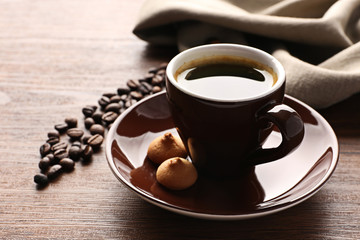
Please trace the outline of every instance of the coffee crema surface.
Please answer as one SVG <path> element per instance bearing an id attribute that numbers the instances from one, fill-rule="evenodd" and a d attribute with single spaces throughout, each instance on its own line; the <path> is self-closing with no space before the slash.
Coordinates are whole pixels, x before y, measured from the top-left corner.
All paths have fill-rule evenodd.
<path id="1" fill-rule="evenodd" d="M 211 56 L 197 59 L 185 63 L 176 71 L 175 78 L 179 85 L 191 92 L 205 97 L 226 100 L 231 100 L 252 97 L 268 91 L 277 82 L 277 76 L 273 69 L 255 61 L 241 57 L 233 56 Z"/>

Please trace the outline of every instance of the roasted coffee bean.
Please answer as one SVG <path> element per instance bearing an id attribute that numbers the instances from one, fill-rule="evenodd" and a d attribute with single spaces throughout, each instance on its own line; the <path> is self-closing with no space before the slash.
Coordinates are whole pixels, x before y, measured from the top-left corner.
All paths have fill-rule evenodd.
<path id="1" fill-rule="evenodd" d="M 53 154 L 54 153 L 50 153 L 45 156 L 50 160 L 50 165 L 54 165 L 56 163 L 55 158 Z"/>
<path id="2" fill-rule="evenodd" d="M 125 95 L 129 93 L 130 92 L 130 88 L 126 87 L 121 87 L 117 89 L 117 92 L 119 96 Z"/>
<path id="3" fill-rule="evenodd" d="M 83 144 L 87 144 L 88 140 L 92 135 L 87 135 L 83 137 L 82 140 Z"/>
<path id="4" fill-rule="evenodd" d="M 93 107 L 88 105 L 89 106 L 87 106 L 82 109 L 82 113 L 83 113 L 85 117 L 91 117 L 94 112 L 95 111 Z"/>
<path id="5" fill-rule="evenodd" d="M 131 79 L 129 80 L 128 80 L 126 84 L 127 84 L 128 87 L 132 90 L 136 90 L 139 86 L 139 82 L 136 80 Z"/>
<path id="6" fill-rule="evenodd" d="M 79 141 L 75 141 L 70 145 L 72 146 L 76 146 L 81 147 L 81 142 Z"/>
<path id="7" fill-rule="evenodd" d="M 121 101 L 121 97 L 118 95 L 114 95 L 116 96 L 112 96 L 110 99 L 110 103 L 119 103 Z"/>
<path id="8" fill-rule="evenodd" d="M 71 117 L 67 117 L 69 118 L 65 118 L 65 122 L 68 126 L 68 128 L 76 128 L 77 126 L 78 121 L 77 118 Z"/>
<path id="9" fill-rule="evenodd" d="M 110 103 L 110 104 L 106 106 L 105 111 L 105 112 L 109 112 L 110 111 L 118 113 L 121 107 L 122 106 L 118 103 Z"/>
<path id="10" fill-rule="evenodd" d="M 93 120 L 94 118 L 95 123 L 97 123 L 101 124 L 103 112 L 97 111 L 92 115 Z"/>
<path id="11" fill-rule="evenodd" d="M 68 157 L 68 153 L 66 149 L 59 149 L 55 151 L 54 154 L 54 158 L 56 161 L 60 161 L 63 158 Z"/>
<path id="12" fill-rule="evenodd" d="M 48 138 L 56 137 L 59 138 L 60 136 L 59 132 L 54 130 L 55 131 L 52 131 L 48 132 L 47 137 L 48 135 Z"/>
<path id="13" fill-rule="evenodd" d="M 51 162 L 49 158 L 46 156 L 44 157 L 39 161 L 38 166 L 43 172 L 47 171 L 47 170 L 51 164 L 49 163 Z"/>
<path id="14" fill-rule="evenodd" d="M 155 75 L 154 73 L 147 73 L 144 77 L 144 81 L 150 83 L 152 79 Z M 143 82 L 142 80 L 141 82 Z"/>
<path id="15" fill-rule="evenodd" d="M 43 143 L 45 144 L 41 145 L 40 150 L 40 155 L 43 157 L 50 153 L 51 149 L 51 145 L 48 143 Z"/>
<path id="16" fill-rule="evenodd" d="M 89 106 L 95 111 L 99 108 L 95 105 L 86 105 Z"/>
<path id="17" fill-rule="evenodd" d="M 92 135 L 93 135 L 97 134 L 104 135 L 105 129 L 102 125 L 99 124 L 95 124 L 91 126 L 89 130 Z"/>
<path id="18" fill-rule="evenodd" d="M 142 93 L 141 93 L 137 91 L 134 91 L 130 92 L 131 99 L 132 98 L 136 100 L 139 100 L 143 98 L 143 97 Z"/>
<path id="19" fill-rule="evenodd" d="M 64 171 L 70 172 L 71 171 L 74 169 L 75 163 L 72 159 L 68 158 L 64 158 L 60 160 L 59 165 L 61 165 Z"/>
<path id="20" fill-rule="evenodd" d="M 56 150 L 62 149 L 65 149 L 65 151 L 68 145 L 66 142 L 60 142 L 56 144 L 54 144 L 51 148 L 51 149 L 54 153 Z"/>
<path id="21" fill-rule="evenodd" d="M 46 186 L 48 183 L 48 177 L 44 174 L 38 173 L 40 174 L 36 174 L 34 177 L 34 182 L 40 186 Z"/>
<path id="22" fill-rule="evenodd" d="M 92 159 L 93 151 L 92 147 L 90 145 L 87 145 L 83 148 L 82 153 L 82 157 L 84 162 L 87 162 L 91 160 Z"/>
<path id="23" fill-rule="evenodd" d="M 94 124 L 95 124 L 95 122 L 93 118 L 89 117 L 87 117 L 84 121 L 85 128 L 88 129 Z"/>
<path id="24" fill-rule="evenodd" d="M 82 150 L 81 146 L 77 146 L 75 145 L 74 147 L 74 145 L 70 147 L 68 153 L 68 157 L 75 161 L 79 160 L 82 155 Z"/>
<path id="25" fill-rule="evenodd" d="M 113 123 L 112 123 L 108 125 L 107 128 L 110 129 L 113 125 Z"/>
<path id="26" fill-rule="evenodd" d="M 152 90 L 153 93 L 157 93 L 163 90 L 162 89 L 160 86 L 154 86 Z"/>
<path id="27" fill-rule="evenodd" d="M 129 95 L 125 94 L 120 96 L 122 101 L 122 102 L 126 102 L 129 98 Z M 130 93 L 130 92 L 129 91 L 129 93 Z"/>
<path id="28" fill-rule="evenodd" d="M 159 65 L 158 70 L 164 69 L 165 70 L 166 70 L 168 63 L 166 62 L 164 62 Z"/>
<path id="29" fill-rule="evenodd" d="M 101 107 L 103 109 L 110 103 L 110 99 L 108 97 L 104 96 L 102 96 L 98 101 L 98 103 Z"/>
<path id="30" fill-rule="evenodd" d="M 135 99 L 128 99 L 125 104 L 125 108 L 128 108 L 137 102 Z"/>
<path id="31" fill-rule="evenodd" d="M 155 74 L 158 70 L 158 68 L 156 67 L 152 67 L 148 69 L 148 73 L 152 73 Z"/>
<path id="32" fill-rule="evenodd" d="M 166 72 L 165 69 L 159 69 L 156 74 L 157 75 L 161 75 L 159 76 L 164 77 Z"/>
<path id="33" fill-rule="evenodd" d="M 118 103 L 120 106 L 120 111 L 122 107 L 123 109 L 125 104 L 124 101 L 119 101 L 119 103 Z"/>
<path id="34" fill-rule="evenodd" d="M 45 141 L 51 145 L 53 145 L 59 143 L 60 139 L 59 137 L 51 137 Z"/>
<path id="35" fill-rule="evenodd" d="M 68 125 L 65 123 L 59 123 L 61 124 L 57 124 L 53 127 L 60 133 L 62 133 L 66 132 L 67 128 L 68 130 Z"/>
<path id="36" fill-rule="evenodd" d="M 94 149 L 92 150 L 97 150 L 101 145 L 104 139 L 102 135 L 98 134 L 93 135 L 89 140 L 88 138 L 88 145 L 89 145 Z"/>
<path id="37" fill-rule="evenodd" d="M 114 96 L 116 96 L 116 93 L 104 93 L 101 95 L 109 98 L 109 99 L 113 97 Z"/>
<path id="38" fill-rule="evenodd" d="M 160 75 L 158 75 L 156 74 L 152 79 L 151 83 L 154 85 L 161 85 L 164 81 L 164 77 Z"/>
<path id="39" fill-rule="evenodd" d="M 69 137 L 73 140 L 79 139 L 83 136 L 84 132 L 84 131 L 78 128 L 71 128 L 66 131 L 68 132 L 66 132 Z"/>
<path id="40" fill-rule="evenodd" d="M 102 118 L 103 121 L 107 124 L 109 124 L 115 121 L 118 116 L 118 114 L 114 112 L 108 112 L 104 114 Z"/>
<path id="41" fill-rule="evenodd" d="M 62 166 L 58 164 L 56 164 L 50 167 L 48 173 L 47 171 L 47 176 L 49 180 L 53 180 L 60 176 L 60 175 L 62 171 Z"/>
<path id="42" fill-rule="evenodd" d="M 152 90 L 153 86 L 150 84 L 146 82 L 142 82 L 140 85 L 139 90 L 142 94 L 146 94 L 145 95 L 150 93 Z"/>

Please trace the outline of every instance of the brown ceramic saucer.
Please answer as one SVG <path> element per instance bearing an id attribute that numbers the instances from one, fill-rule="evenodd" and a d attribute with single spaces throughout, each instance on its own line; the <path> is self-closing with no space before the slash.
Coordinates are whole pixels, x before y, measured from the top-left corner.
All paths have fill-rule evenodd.
<path id="1" fill-rule="evenodd" d="M 288 155 L 276 161 L 256 166 L 237 178 L 222 180 L 216 180 L 200 175 L 197 182 L 191 188 L 181 191 L 175 191 L 167 190 L 157 183 L 155 178 L 156 166 L 145 157 L 149 143 L 156 137 L 167 132 L 176 134 L 166 100 L 165 92 L 161 92 L 141 101 L 122 114 L 115 122 L 107 135 L 106 144 L 106 154 L 109 165 L 114 174 L 122 183 L 141 197 L 151 203 L 171 211 L 193 217 L 222 220 L 236 220 L 261 216 L 276 212 L 293 206 L 309 198 L 319 190 L 330 177 L 335 169 L 339 155 L 337 139 L 332 129 L 323 117 L 311 108 L 298 100 L 288 96 L 285 97 L 285 103 L 295 109 L 301 116 L 305 124 L 305 135 L 303 141 L 297 149 Z M 275 147 L 281 142 L 281 134 L 274 130 L 265 143 L 264 147 Z"/>

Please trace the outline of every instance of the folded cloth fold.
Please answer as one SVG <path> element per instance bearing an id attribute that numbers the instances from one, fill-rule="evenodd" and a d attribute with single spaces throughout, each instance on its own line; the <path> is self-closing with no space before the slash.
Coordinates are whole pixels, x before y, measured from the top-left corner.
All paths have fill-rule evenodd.
<path id="1" fill-rule="evenodd" d="M 360 91 L 360 0 L 323 0 L 319 1 L 305 0 L 200 0 L 147 0 L 141 8 L 138 21 L 133 31 L 139 38 L 154 44 L 177 45 L 180 51 L 195 46 L 210 43 L 223 42 L 243 44 L 260 48 L 274 55 L 284 66 L 287 76 L 287 93 L 305 102 L 315 108 L 325 108 L 345 99 Z"/>

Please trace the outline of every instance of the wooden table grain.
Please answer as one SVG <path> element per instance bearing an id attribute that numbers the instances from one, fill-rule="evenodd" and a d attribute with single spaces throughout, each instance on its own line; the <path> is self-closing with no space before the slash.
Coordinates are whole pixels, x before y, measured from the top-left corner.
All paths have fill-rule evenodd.
<path id="1" fill-rule="evenodd" d="M 360 112 L 359 108 L 360 94 L 320 112 L 332 125 L 339 140 L 340 158 L 337 168 L 332 177 L 318 193 L 306 201 L 290 209 L 264 217 L 240 221 L 210 221 L 190 218 L 165 211 L 142 200 L 120 183 L 112 174 L 106 161 L 103 147 L 90 164 L 84 165 L 77 163 L 75 171 L 63 175 L 44 189 L 38 191 L 32 177 L 38 172 L 39 148 L 55 124 L 63 122 L 65 117 L 72 116 L 82 119 L 81 107 L 90 104 L 96 104 L 102 93 L 115 91 L 129 79 L 143 77 L 148 68 L 169 60 L 177 53 L 175 48 L 149 46 L 131 33 L 139 9 L 143 1 L 107 0 L 65 0 L 61 1 L 47 0 L 0 0 L 0 239 L 233 239 L 360 239 Z"/>

